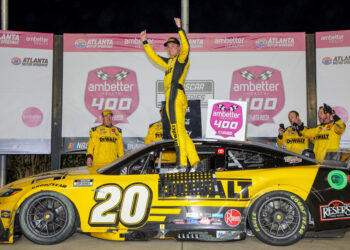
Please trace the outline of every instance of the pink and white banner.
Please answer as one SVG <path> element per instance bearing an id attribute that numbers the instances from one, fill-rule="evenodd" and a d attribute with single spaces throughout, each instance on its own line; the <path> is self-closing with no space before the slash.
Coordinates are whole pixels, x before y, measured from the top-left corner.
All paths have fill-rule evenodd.
<path id="1" fill-rule="evenodd" d="M 350 148 L 350 136 L 349 121 L 350 103 L 348 90 L 349 88 L 350 66 L 350 30 L 343 31 L 338 31 L 322 32 L 316 33 L 316 69 L 317 83 L 317 102 L 319 107 L 325 103 L 333 107 L 338 115 L 342 118 L 347 125 L 347 129 L 342 136 L 341 147 Z"/>
<path id="2" fill-rule="evenodd" d="M 0 31 L 0 72 L 2 79 L 0 83 L 0 114 L 3 119 L 0 125 L 0 154 L 18 154 L 22 153 L 45 154 L 49 154 L 51 150 L 51 120 L 52 98 L 52 67 L 53 45 L 53 34 L 10 31 Z"/>
<path id="3" fill-rule="evenodd" d="M 245 34 L 219 33 L 221 34 L 188 34 L 191 49 L 189 69 L 185 84 L 185 89 L 188 99 L 201 99 L 203 123 L 202 131 L 206 131 L 207 107 L 209 98 L 236 101 L 248 101 L 248 118 L 247 137 L 273 137 L 277 135 L 278 123 L 288 123 L 287 115 L 290 110 L 297 110 L 301 115 L 302 120 L 306 121 L 305 33 L 267 33 Z M 144 51 L 138 34 L 64 34 L 64 75 L 63 98 L 63 137 L 87 137 L 90 128 L 99 124 L 101 111 L 109 106 L 114 112 L 114 123 L 123 130 L 123 137 L 146 137 L 148 125 L 160 119 L 158 109 L 164 98 L 164 90 L 163 85 L 164 71 L 149 60 Z M 147 34 L 149 42 L 158 54 L 167 57 L 163 43 L 170 36 L 179 36 L 176 34 Z"/>

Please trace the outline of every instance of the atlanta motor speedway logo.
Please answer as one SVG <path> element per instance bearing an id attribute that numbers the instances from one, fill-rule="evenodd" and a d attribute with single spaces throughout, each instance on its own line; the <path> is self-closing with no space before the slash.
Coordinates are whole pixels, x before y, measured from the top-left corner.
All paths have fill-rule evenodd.
<path id="1" fill-rule="evenodd" d="M 327 65 L 339 65 L 350 64 L 350 55 L 346 56 L 334 56 L 333 58 L 331 57 L 323 57 L 322 60 L 322 64 Z"/>

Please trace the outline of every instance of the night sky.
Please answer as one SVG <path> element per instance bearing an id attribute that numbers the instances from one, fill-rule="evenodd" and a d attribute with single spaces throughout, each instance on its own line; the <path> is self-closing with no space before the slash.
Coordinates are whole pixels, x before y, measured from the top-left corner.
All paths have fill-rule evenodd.
<path id="1" fill-rule="evenodd" d="M 69 33 L 138 33 L 145 28 L 150 33 L 167 33 L 176 32 L 173 16 L 181 17 L 181 0 L 172 1 L 166 0 L 127 0 L 87 0 L 83 1 L 73 0 L 9 0 L 9 30 L 43 32 L 58 34 Z M 341 30 L 350 29 L 350 0 L 317 1 L 311 0 L 264 0 L 190 0 L 190 20 L 189 25 L 191 33 L 240 33 L 263 32 L 300 32 L 313 33 L 319 31 Z"/>

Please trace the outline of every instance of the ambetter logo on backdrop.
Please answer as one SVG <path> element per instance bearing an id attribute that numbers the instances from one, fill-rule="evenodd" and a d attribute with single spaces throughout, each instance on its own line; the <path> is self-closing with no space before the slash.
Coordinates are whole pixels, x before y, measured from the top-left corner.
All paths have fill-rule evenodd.
<path id="1" fill-rule="evenodd" d="M 247 101 L 249 106 L 248 117 L 248 122 L 256 126 L 259 126 L 265 123 L 274 123 L 273 118 L 276 115 L 281 111 L 285 103 L 285 98 L 284 89 L 281 72 L 280 71 L 269 67 L 261 66 L 252 66 L 248 67 L 242 68 L 233 73 L 231 88 L 230 99 L 238 101 Z"/>
<path id="2" fill-rule="evenodd" d="M 111 66 L 107 67 L 104 67 L 92 70 L 88 74 L 87 82 L 85 92 L 85 106 L 96 118 L 96 123 L 101 123 L 101 112 L 105 109 L 110 109 L 113 113 L 113 124 L 122 123 L 126 123 L 128 122 L 127 118 L 136 110 L 139 104 L 139 97 L 137 80 L 135 72 L 129 69 L 115 66 Z"/>

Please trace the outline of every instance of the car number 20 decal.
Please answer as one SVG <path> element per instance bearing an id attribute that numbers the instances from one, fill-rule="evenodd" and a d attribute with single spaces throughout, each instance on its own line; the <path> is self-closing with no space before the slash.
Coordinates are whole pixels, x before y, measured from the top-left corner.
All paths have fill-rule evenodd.
<path id="1" fill-rule="evenodd" d="M 138 227 L 145 223 L 148 217 L 151 203 L 152 203 L 152 191 L 147 185 L 140 183 L 134 183 L 125 188 L 125 190 L 116 184 L 106 184 L 99 187 L 96 190 L 94 198 L 96 202 L 90 213 L 89 222 L 90 226 L 109 226 L 113 225 L 117 226 L 120 221 L 124 226 L 133 227 Z"/>

